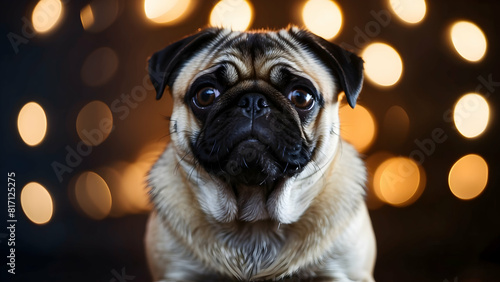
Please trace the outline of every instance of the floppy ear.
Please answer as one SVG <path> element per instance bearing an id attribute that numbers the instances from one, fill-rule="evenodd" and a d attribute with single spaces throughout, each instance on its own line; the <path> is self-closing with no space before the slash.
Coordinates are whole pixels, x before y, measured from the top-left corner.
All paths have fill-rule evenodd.
<path id="1" fill-rule="evenodd" d="M 166 87 L 167 86 L 171 87 L 184 63 L 197 51 L 204 47 L 204 44 L 216 37 L 220 30 L 213 28 L 203 30 L 195 34 L 182 39 L 153 54 L 148 62 L 148 68 L 150 79 L 154 86 L 157 93 L 156 100 L 161 98 Z"/>
<path id="2" fill-rule="evenodd" d="M 339 46 L 328 41 L 307 31 L 294 29 L 292 28 L 290 31 L 322 61 L 338 77 L 340 85 L 346 96 L 349 104 L 352 108 L 354 108 L 363 84 L 363 60 L 355 54 L 344 49 Z"/>

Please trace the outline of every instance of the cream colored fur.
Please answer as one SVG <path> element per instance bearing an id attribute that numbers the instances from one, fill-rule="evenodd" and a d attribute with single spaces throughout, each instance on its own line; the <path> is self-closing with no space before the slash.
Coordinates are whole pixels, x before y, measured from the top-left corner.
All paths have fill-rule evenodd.
<path id="1" fill-rule="evenodd" d="M 251 61 L 234 50 L 223 50 L 215 54 L 207 54 L 208 46 L 191 59 L 182 70 L 171 91 L 174 103 L 171 119 L 171 142 L 149 174 L 152 198 L 155 208 L 148 222 L 146 241 L 147 258 L 155 281 L 210 281 L 222 281 L 220 277 L 245 281 L 269 280 L 292 277 L 303 279 L 323 277 L 329 281 L 373 281 L 372 275 L 375 258 L 375 240 L 368 213 L 364 201 L 364 184 L 366 177 L 364 165 L 354 148 L 340 139 L 339 132 L 338 102 L 336 94 L 335 82 L 325 67 L 306 51 L 282 51 L 270 50 L 269 54 Z M 302 75 L 311 80 L 321 92 L 325 101 L 324 106 L 317 114 L 315 121 L 302 128 L 304 137 L 315 142 L 315 152 L 311 161 L 298 175 L 287 180 L 274 190 L 266 202 L 254 189 L 249 189 L 245 199 L 253 202 L 245 204 L 249 211 L 242 211 L 242 206 L 229 186 L 198 166 L 189 145 L 202 127 L 183 100 L 186 90 L 196 78 L 223 60 L 231 60 L 239 69 L 232 72 L 235 80 L 252 79 L 264 84 L 259 78 L 270 78 L 275 63 L 286 62 Z M 241 215 L 246 215 L 255 220 L 241 221 Z M 282 36 L 293 43 L 293 39 L 281 30 Z M 232 32 L 231 36 L 242 36 L 236 32 Z M 276 33 L 270 33 L 270 37 L 277 37 Z"/>

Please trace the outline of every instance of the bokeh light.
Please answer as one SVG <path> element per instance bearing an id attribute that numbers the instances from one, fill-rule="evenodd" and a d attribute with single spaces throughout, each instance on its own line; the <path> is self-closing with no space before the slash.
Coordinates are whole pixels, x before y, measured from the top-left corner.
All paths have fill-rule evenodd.
<path id="1" fill-rule="evenodd" d="M 58 0 L 40 0 L 35 7 L 33 11 L 32 17 L 32 21 L 33 27 L 37 32 L 41 33 L 45 33 L 54 28 L 59 21 L 63 10 L 62 3 Z"/>
<path id="2" fill-rule="evenodd" d="M 173 0 L 169 1 L 159 0 L 144 0 L 144 10 L 147 18 L 152 21 L 156 23 L 165 24 L 172 24 L 177 22 L 186 15 L 189 8 L 191 4 L 191 0 Z"/>
<path id="3" fill-rule="evenodd" d="M 165 150 L 167 143 L 166 141 L 161 141 L 163 142 L 157 141 L 159 142 L 152 142 L 147 144 L 143 146 L 137 155 L 137 163 L 140 164 L 146 165 L 148 169 L 154 164 Z"/>
<path id="4" fill-rule="evenodd" d="M 388 140 L 390 144 L 395 145 L 403 143 L 407 137 L 409 133 L 410 129 L 410 122 L 409 117 L 406 110 L 399 106 L 395 105 L 388 109 L 384 117 L 383 124 L 383 131 L 381 134 Z"/>
<path id="5" fill-rule="evenodd" d="M 406 206 L 416 201 L 420 196 L 425 188 L 426 178 L 424 170 L 412 159 L 404 157 L 394 157 L 385 161 L 376 169 L 373 180 L 374 191 L 379 199 L 391 205 L 399 207 Z"/>
<path id="6" fill-rule="evenodd" d="M 121 187 L 122 183 L 122 172 L 124 168 L 129 164 L 125 162 L 115 162 L 109 166 L 101 167 L 94 169 L 95 172 L 104 179 L 109 189 L 112 201 L 109 217 L 119 217 L 129 213 L 132 211 L 132 208 L 128 202 L 126 197 L 123 195 Z"/>
<path id="7" fill-rule="evenodd" d="M 366 75 L 369 80 L 377 85 L 384 86 L 391 86 L 398 82 L 402 74 L 403 68 L 403 64 L 399 53 L 392 47 L 384 43 L 372 43 L 365 48 L 361 55 L 361 56 L 365 62 L 364 66 Z"/>
<path id="8" fill-rule="evenodd" d="M 407 23 L 413 24 L 421 22 L 425 16 L 426 12 L 426 4 L 425 0 L 388 0 L 389 6 L 394 13 L 403 21 Z"/>
<path id="9" fill-rule="evenodd" d="M 342 13 L 338 5 L 334 2 L 327 0 L 311 0 L 306 2 L 303 8 L 302 15 L 303 20 L 306 27 L 312 32 L 326 39 L 331 39 L 335 37 L 339 32 L 342 26 L 343 16 L 342 18 Z"/>
<path id="10" fill-rule="evenodd" d="M 481 156 L 474 154 L 469 154 L 456 161 L 449 173 L 448 182 L 451 192 L 458 198 L 465 200 L 472 199 L 480 195 L 486 186 L 488 179 L 488 166 L 485 160 Z"/>
<path id="11" fill-rule="evenodd" d="M 102 31 L 111 25 L 115 21 L 118 16 L 119 8 L 119 0 L 94 0 L 83 8 L 80 13 L 80 18 L 84 29 L 89 32 L 98 32 Z"/>
<path id="12" fill-rule="evenodd" d="M 89 103 L 82 108 L 77 116 L 76 127 L 77 132 L 82 141 L 87 145 L 96 146 L 102 143 L 109 135 L 113 127 L 113 120 L 112 113 L 108 106 L 103 102 L 97 100 Z"/>
<path id="13" fill-rule="evenodd" d="M 371 145 L 375 139 L 377 127 L 373 116 L 368 109 L 360 105 L 358 105 L 353 109 L 348 106 L 342 106 L 339 111 L 341 123 L 340 133 L 343 139 L 350 143 L 360 152 L 365 152 Z"/>
<path id="14" fill-rule="evenodd" d="M 248 2 L 244 0 L 220 0 L 214 7 L 210 15 L 210 25 L 218 27 L 230 28 L 233 30 L 238 30 L 242 31 L 247 29 L 250 25 L 253 19 L 253 15 L 252 8 Z"/>
<path id="15" fill-rule="evenodd" d="M 81 71 L 81 75 L 83 82 L 89 86 L 93 87 L 102 85 L 112 78 L 115 73 L 118 69 L 119 61 L 117 54 L 111 48 L 105 47 L 101 47 L 92 52 L 85 60 L 82 67 Z"/>
<path id="16" fill-rule="evenodd" d="M 47 121 L 44 109 L 38 103 L 34 102 L 29 102 L 23 106 L 19 113 L 17 123 L 18 130 L 20 135 L 22 139 L 27 145 L 31 146 L 35 146 L 41 143 L 45 136 L 47 129 Z"/>
<path id="17" fill-rule="evenodd" d="M 136 163 L 131 163 L 124 169 L 123 174 L 121 191 L 127 200 L 131 207 L 134 213 L 149 211 L 151 207 L 150 206 L 149 198 L 147 190 L 147 174 L 150 167 Z"/>
<path id="18" fill-rule="evenodd" d="M 469 61 L 474 62 L 480 61 L 484 56 L 486 52 L 487 47 L 487 43 L 486 38 L 482 30 L 478 26 L 471 22 L 465 21 L 460 21 L 453 24 L 450 31 L 451 42 L 460 56 Z"/>
<path id="19" fill-rule="evenodd" d="M 52 198 L 46 188 L 40 184 L 36 182 L 30 182 L 23 187 L 20 198 L 22 208 L 27 217 L 33 222 L 37 224 L 44 224 L 50 221 L 52 217 L 53 213 L 53 205 Z"/>
<path id="20" fill-rule="evenodd" d="M 471 138 L 476 137 L 483 133 L 487 126 L 489 121 L 489 107 L 488 103 L 481 95 L 474 93 L 469 93 L 462 96 L 455 105 L 453 115 L 454 122 L 457 129 L 464 137 Z"/>
<path id="21" fill-rule="evenodd" d="M 82 24 L 82 25 L 85 30 L 89 30 L 94 24 L 95 20 L 91 5 L 89 4 L 82 9 L 80 13 L 80 17 Z"/>
<path id="22" fill-rule="evenodd" d="M 109 166 L 98 168 L 95 171 L 99 173 L 107 183 L 113 200 L 110 213 L 110 216 L 117 217 L 129 214 L 141 213 L 150 211 L 151 209 L 147 187 L 147 175 L 152 165 L 156 160 L 155 155 L 157 156 L 161 153 L 159 147 L 152 148 L 148 146 L 148 151 L 141 153 L 138 160 L 132 163 L 128 162 L 115 162 Z M 149 149 L 154 149 L 154 152 Z"/>
<path id="23" fill-rule="evenodd" d="M 368 208 L 372 210 L 382 207 L 386 203 L 382 200 L 381 200 L 375 191 L 374 182 L 374 176 L 377 168 L 385 161 L 395 156 L 392 153 L 384 151 L 379 151 L 372 154 L 365 159 L 365 163 L 367 171 L 367 186 L 366 203 Z M 380 185 L 376 188 L 380 189 Z M 378 193 L 380 194 L 380 190 Z"/>
<path id="24" fill-rule="evenodd" d="M 101 176 L 96 173 L 91 171 L 81 173 L 75 183 L 74 191 L 77 202 L 82 211 L 90 217 L 97 220 L 105 218 L 110 213 L 112 202 L 111 194 L 107 184 Z"/>

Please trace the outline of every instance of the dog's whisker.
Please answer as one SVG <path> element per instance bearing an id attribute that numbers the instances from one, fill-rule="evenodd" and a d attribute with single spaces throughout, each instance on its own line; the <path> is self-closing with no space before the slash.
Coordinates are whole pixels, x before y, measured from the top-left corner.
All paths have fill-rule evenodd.
<path id="1" fill-rule="evenodd" d="M 189 151 L 188 153 L 187 151 L 181 158 L 180 160 L 176 162 L 175 170 L 173 171 L 177 172 L 179 169 L 181 165 L 181 161 L 182 163 L 188 155 L 190 155 Z"/>
<path id="2" fill-rule="evenodd" d="M 284 174 L 286 171 L 289 165 L 289 162 L 287 162 L 285 167 L 282 173 Z"/>
<path id="3" fill-rule="evenodd" d="M 214 141 L 212 148 L 210 152 L 209 156 L 212 156 L 213 153 L 216 145 L 216 142 Z"/>

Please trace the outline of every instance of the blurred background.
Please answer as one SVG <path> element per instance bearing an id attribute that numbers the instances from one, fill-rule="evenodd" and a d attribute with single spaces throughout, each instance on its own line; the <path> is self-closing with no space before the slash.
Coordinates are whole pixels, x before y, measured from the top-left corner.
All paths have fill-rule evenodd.
<path id="1" fill-rule="evenodd" d="M 15 219 L 15 276 L 8 273 L 10 229 L 1 228 L 1 281 L 150 281 L 144 254 L 143 239 L 149 204 L 146 195 L 145 174 L 168 143 L 168 117 L 171 112 L 170 96 L 157 101 L 147 74 L 146 61 L 151 54 L 171 43 L 206 26 L 227 26 L 239 30 L 285 27 L 290 24 L 298 25 L 361 55 L 365 61 L 365 85 L 355 110 L 345 107 L 341 109 L 341 134 L 363 154 L 370 172 L 367 201 L 377 239 L 378 253 L 375 275 L 376 281 L 500 281 L 500 227 L 499 140 L 497 131 L 500 84 L 499 51 L 500 1 L 349 0 L 252 0 L 137 0 L 84 0 L 2 1 L 1 20 L 2 171 L 6 188 L 15 183 L 15 215 L 9 218 L 7 188 L 1 193 L 3 224 Z"/>

